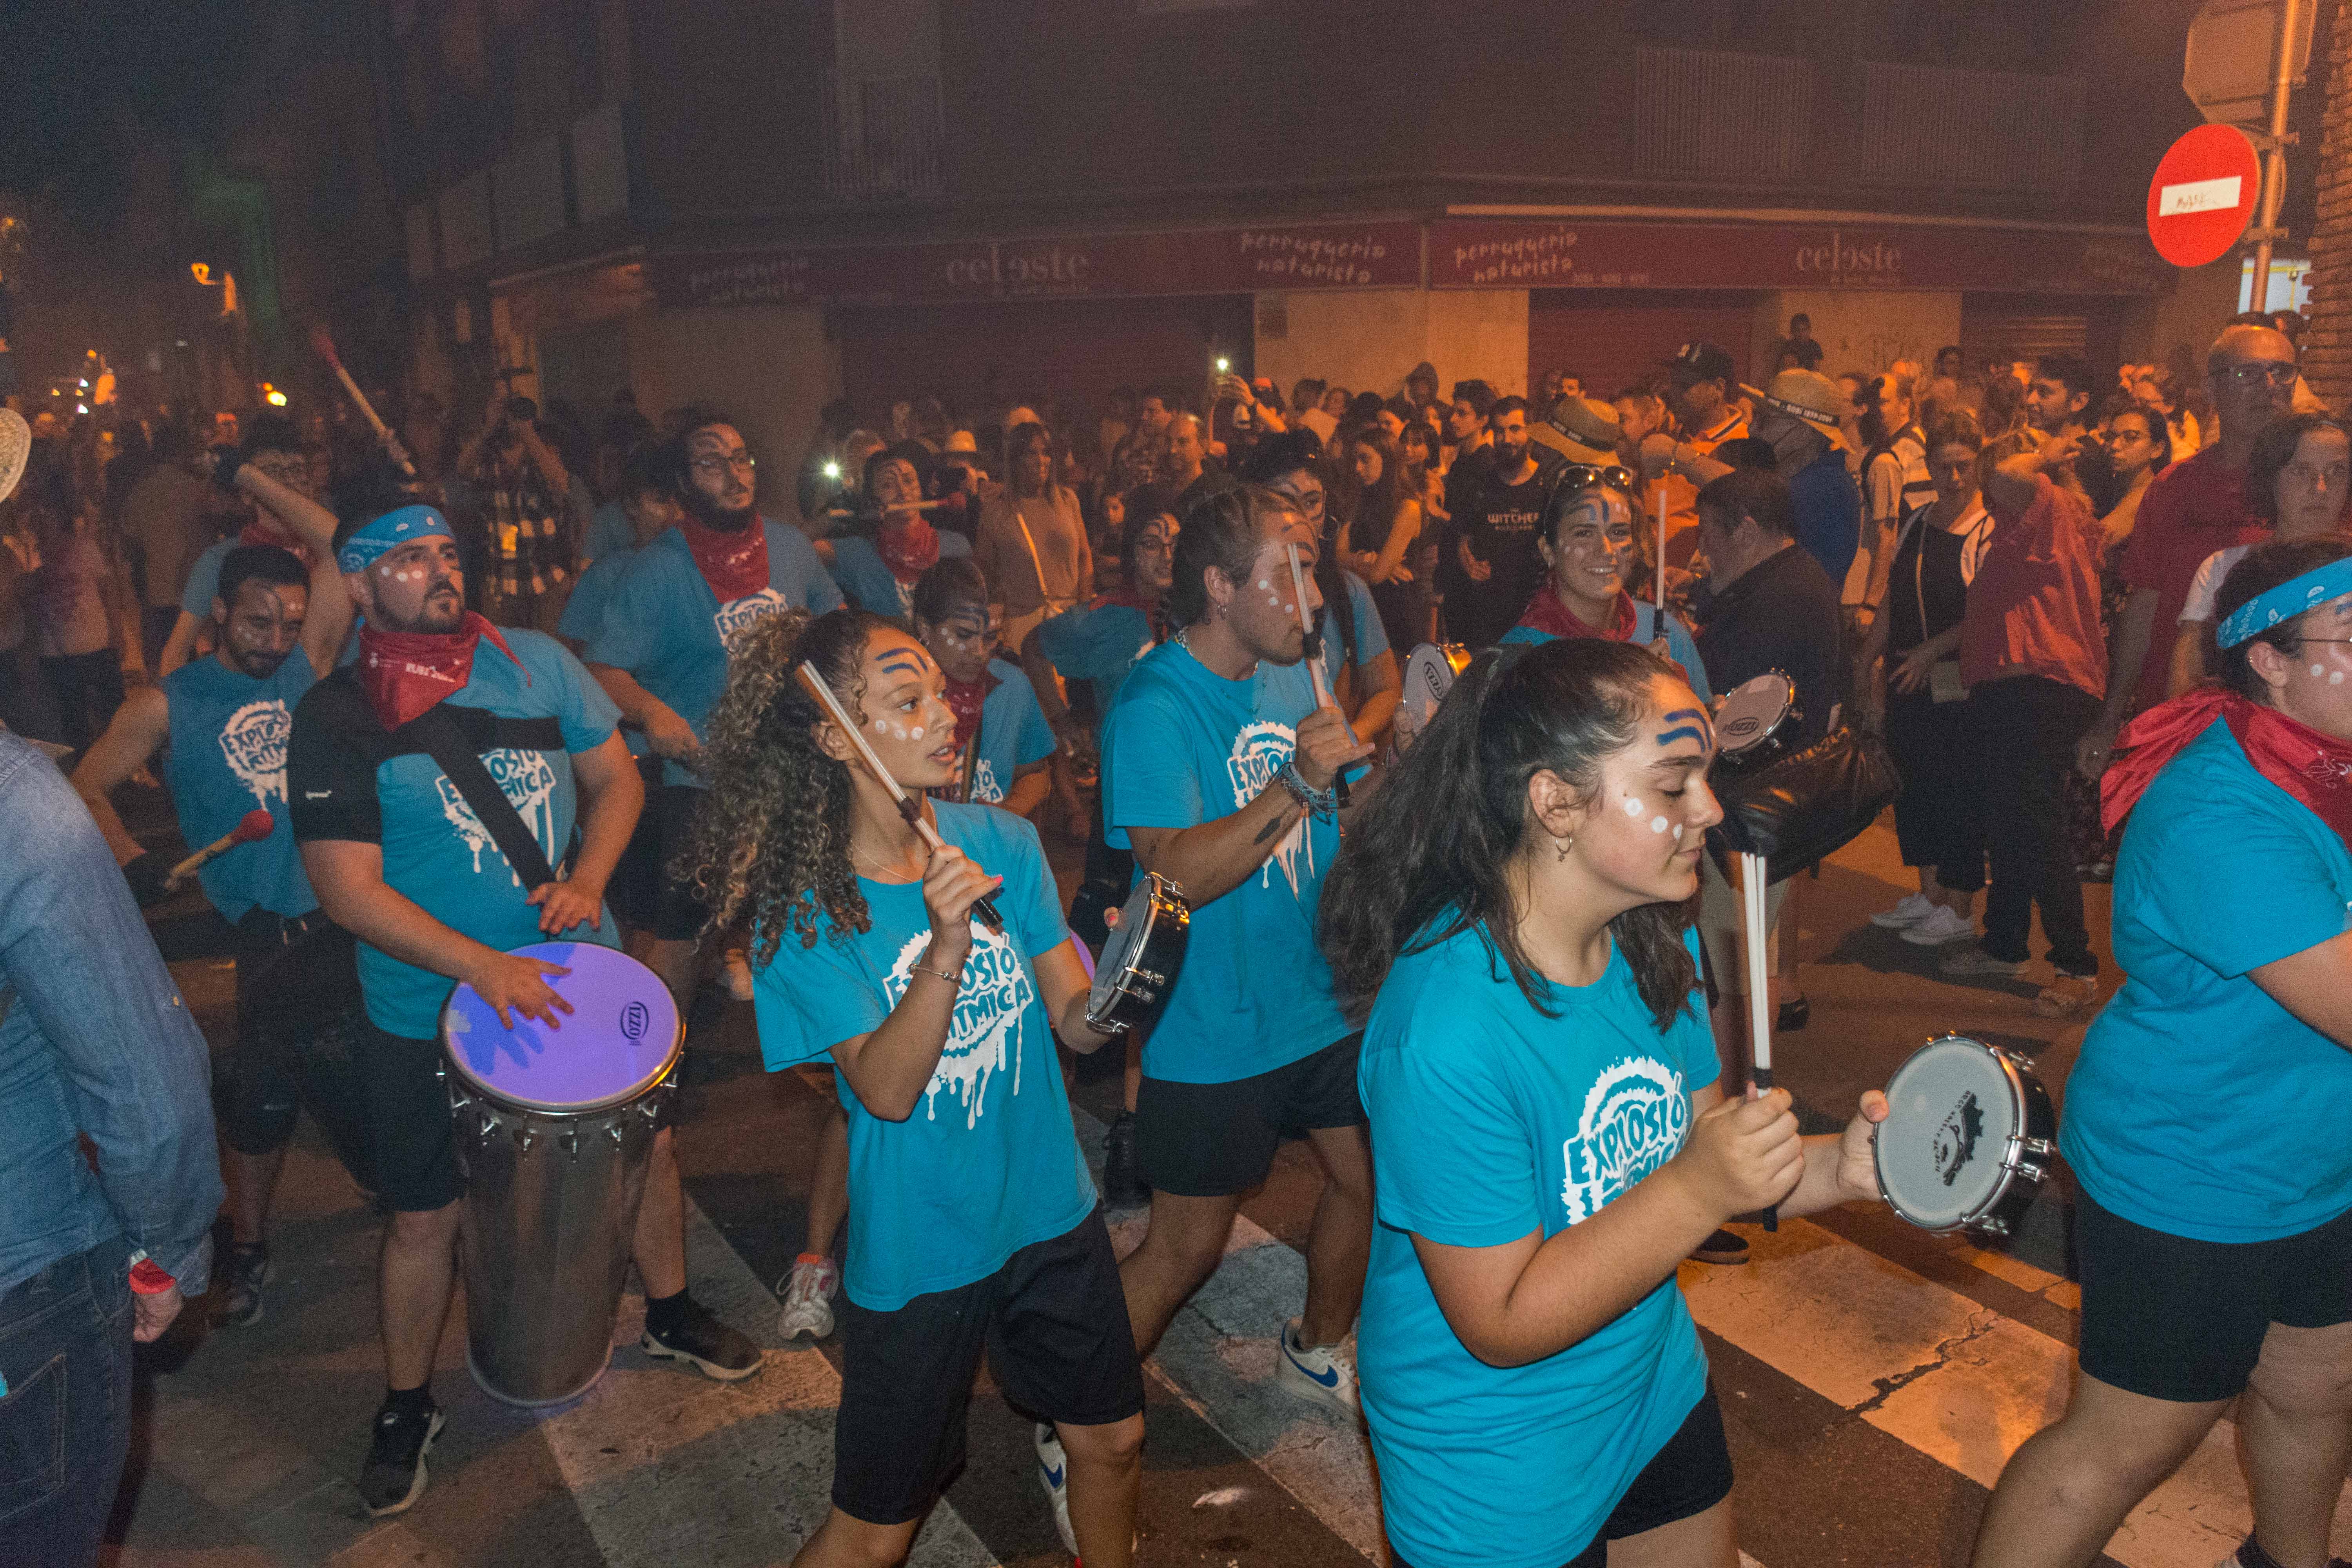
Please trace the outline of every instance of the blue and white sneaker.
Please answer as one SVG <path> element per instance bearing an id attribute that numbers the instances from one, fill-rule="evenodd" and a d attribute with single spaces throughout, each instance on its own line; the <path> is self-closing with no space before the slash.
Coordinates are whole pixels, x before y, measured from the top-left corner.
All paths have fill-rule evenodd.
<path id="1" fill-rule="evenodd" d="M 1360 1415 L 1354 1372 L 1336 1354 L 1336 1347 L 1307 1347 L 1299 1343 L 1297 1335 L 1301 1320 L 1290 1319 L 1277 1338 L 1276 1382 L 1293 1394 L 1322 1405 L 1352 1417 Z"/>
<path id="2" fill-rule="evenodd" d="M 1066 1456 L 1053 1424 L 1037 1422 L 1033 1432 L 1040 1482 L 1048 1498 L 1057 1531 L 1065 1548 L 1076 1557 L 1077 1546 L 1069 1513 Z"/>

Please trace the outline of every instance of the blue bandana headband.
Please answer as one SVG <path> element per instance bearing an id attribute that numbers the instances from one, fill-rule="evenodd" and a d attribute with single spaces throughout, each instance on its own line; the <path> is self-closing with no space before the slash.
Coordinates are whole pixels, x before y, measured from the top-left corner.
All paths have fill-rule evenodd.
<path id="1" fill-rule="evenodd" d="M 348 538 L 337 553 L 338 565 L 344 574 L 362 572 L 392 549 L 424 538 L 455 536 L 450 526 L 439 510 L 418 503 L 400 508 L 373 519 Z"/>
<path id="2" fill-rule="evenodd" d="M 2352 556 L 2333 561 L 2261 594 L 2221 621 L 2217 631 L 2217 647 L 2231 647 L 2282 622 L 2330 601 L 2352 594 Z"/>

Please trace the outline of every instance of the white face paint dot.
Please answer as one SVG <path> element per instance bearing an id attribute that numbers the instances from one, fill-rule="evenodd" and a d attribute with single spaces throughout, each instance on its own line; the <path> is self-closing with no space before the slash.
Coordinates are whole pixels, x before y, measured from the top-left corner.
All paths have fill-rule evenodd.
<path id="1" fill-rule="evenodd" d="M 885 720 L 877 718 L 873 722 L 873 727 L 879 732 L 887 731 L 887 725 Z"/>
<path id="2" fill-rule="evenodd" d="M 919 740 L 925 736 L 926 731 L 925 727 L 918 725 L 913 727 L 909 732 L 912 739 Z"/>
<path id="3" fill-rule="evenodd" d="M 1271 580 L 1267 578 L 1260 578 L 1257 583 L 1257 586 L 1262 590 L 1269 590 L 1272 586 Z"/>
<path id="4" fill-rule="evenodd" d="M 2346 679 L 2345 671 L 2339 670 L 2328 672 L 2328 683 L 2332 686 L 2343 684 Z"/>
<path id="5" fill-rule="evenodd" d="M 1677 824 L 1672 827 L 1672 837 L 1678 843 L 1685 836 L 1685 825 Z"/>
<path id="6" fill-rule="evenodd" d="M 1666 817 L 1661 816 L 1653 818 L 1650 823 L 1650 829 L 1654 834 L 1665 832 L 1670 825 Z"/>
<path id="7" fill-rule="evenodd" d="M 1642 814 L 1642 803 L 1636 798 L 1629 796 L 1622 801 L 1622 808 L 1629 818 L 1638 818 Z"/>
<path id="8" fill-rule="evenodd" d="M 2323 673 L 2323 666 L 2317 663 L 2310 665 L 2310 675 L 2315 679 L 2320 677 Z"/>

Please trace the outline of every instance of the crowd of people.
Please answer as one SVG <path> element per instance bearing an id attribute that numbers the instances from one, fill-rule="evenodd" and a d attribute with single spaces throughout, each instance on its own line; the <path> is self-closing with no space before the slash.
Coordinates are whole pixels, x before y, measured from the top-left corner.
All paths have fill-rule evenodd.
<path id="1" fill-rule="evenodd" d="M 2093 1023 L 2065 1100 L 2084 1300 L 2081 1387 L 1994 1491 L 1976 1562 L 2081 1565 L 2235 1399 L 2255 1496 L 2240 1568 L 2320 1568 L 2352 1428 L 2352 1162 L 2313 1111 L 2347 1082 L 2352 656 L 2347 427 L 2302 386 L 2290 319 L 2239 318 L 2190 363 L 2098 371 L 2071 353 L 1968 367 L 1960 352 L 1832 374 L 1801 316 L 1753 386 L 1721 345 L 1685 342 L 1609 396 L 1553 371 L 1530 399 L 1416 365 L 1394 394 L 1239 377 L 992 408 L 966 425 L 937 396 L 826 408 L 795 475 L 773 483 L 724 410 L 577 414 L 499 392 L 465 429 L 425 398 L 380 442 L 356 423 L 47 418 L 0 524 L 0 719 L 61 761 L 0 735 L 0 1173 L 58 1200 L 0 1211 L 0 1375 L 84 1362 L 124 1393 L 58 1415 L 64 1478 L 17 1516 L 37 1562 L 89 1562 L 128 1439 L 126 1358 L 212 1281 L 223 1325 L 259 1322 L 269 1289 L 271 1192 L 303 1103 L 386 1215 L 378 1279 L 384 1385 L 357 1489 L 375 1515 L 415 1504 L 445 1416 L 431 1390 L 463 1215 L 436 1021 L 454 984 L 506 1016 L 561 1023 L 562 967 L 513 951 L 550 936 L 627 947 L 689 1013 L 706 984 L 751 1005 L 765 1064 L 830 1080 L 803 1242 L 778 1292 L 784 1336 L 844 1337 L 831 1511 L 797 1562 L 898 1562 L 962 1457 L 964 1408 L 982 1356 L 1035 1432 L 1039 1478 L 1066 1545 L 1097 1565 L 1130 1562 L 1145 1432 L 1140 1363 L 1213 1270 L 1284 1136 L 1306 1136 L 1323 1170 L 1302 1300 L 1275 1338 L 1276 1388 L 1368 1425 L 1397 1562 L 1525 1563 L 1734 1563 L 1730 1457 L 1675 1266 L 1745 1262 L 1748 1219 L 1875 1200 L 1876 1090 L 1838 1133 L 1801 1139 L 1788 1094 L 1749 1088 L 1748 974 L 1780 1031 L 1808 1024 L 1785 878 L 1757 895 L 1706 851 L 1728 698 L 1778 692 L 1755 733 L 1789 752 L 1850 731 L 1880 736 L 1901 783 L 1894 826 L 1918 888 L 1872 919 L 1958 977 L 2020 976 L 2038 911 L 2052 973 L 2032 1010 Z M 194 874 L 236 954 L 235 1031 L 209 1058 L 136 913 L 185 880 L 118 812 L 133 784 L 162 784 L 187 847 L 235 842 Z M 758 1374 L 761 1351 L 688 1289 L 677 1139 L 664 1117 L 633 1235 L 648 1351 L 722 1380 Z M 1148 1027 L 1113 1026 L 1089 1006 L 1091 965 L 1140 878 L 1179 889 L 1191 914 L 1183 966 Z M 1126 1058 L 1099 1194 L 1072 1151 L 1058 1044 Z M 2113 877 L 2122 988 L 2104 1008 L 2082 884 Z M 1402 671 L 1424 644 L 1458 679 L 1433 713 L 1409 705 Z M 1149 1206 L 1141 1245 L 1115 1255 L 1101 1204 Z"/>

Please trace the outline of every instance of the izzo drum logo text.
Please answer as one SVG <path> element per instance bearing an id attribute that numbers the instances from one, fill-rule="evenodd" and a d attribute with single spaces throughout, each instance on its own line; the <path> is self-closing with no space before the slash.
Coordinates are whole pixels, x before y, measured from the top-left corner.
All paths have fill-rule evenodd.
<path id="1" fill-rule="evenodd" d="M 925 1092 L 928 1117 L 936 1121 L 938 1096 L 945 1089 L 965 1103 L 967 1129 L 974 1126 L 983 1112 L 990 1077 L 1011 1062 L 1013 1072 L 1012 1093 L 1020 1093 L 1020 1047 L 1023 1016 L 1035 992 L 1009 935 L 992 931 L 976 921 L 971 923 L 972 945 L 961 975 L 961 985 L 945 1045 Z M 888 975 L 886 987 L 892 1006 L 905 994 L 915 966 L 932 939 L 928 929 L 908 938 Z"/>
<path id="2" fill-rule="evenodd" d="M 557 785 L 556 773 L 544 753 L 537 751 L 500 748 L 481 754 L 484 765 L 551 862 L 556 858 L 553 800 Z M 491 836 L 446 775 L 436 774 L 436 783 L 444 814 L 470 850 L 475 873 L 481 873 L 483 851 L 493 847 Z M 513 881 L 520 887 L 520 875 L 510 868 Z"/>
<path id="3" fill-rule="evenodd" d="M 1295 752 L 1295 733 L 1289 726 L 1269 721 L 1256 721 L 1244 727 L 1236 735 L 1227 765 L 1236 809 L 1243 807 L 1263 792 Z M 1268 887 L 1273 870 L 1278 865 L 1296 897 L 1299 893 L 1301 858 L 1310 877 L 1315 869 L 1307 816 L 1300 817 L 1261 868 L 1261 887 Z"/>
<path id="4" fill-rule="evenodd" d="M 1563 1142 L 1564 1175 L 1562 1199 L 1570 1224 L 1580 1223 L 1670 1159 L 1681 1147 L 1690 1117 L 1681 1074 L 1651 1058 L 1636 1057 L 1607 1068 L 1588 1093 L 1576 1134 Z"/>
<path id="5" fill-rule="evenodd" d="M 650 1026 L 651 1017 L 650 1011 L 642 1001 L 633 999 L 625 1005 L 620 1016 L 619 1027 L 624 1037 L 633 1042 L 642 1039 Z"/>
<path id="6" fill-rule="evenodd" d="M 787 600 L 772 586 L 720 605 L 715 616 L 715 623 L 721 642 L 731 658 L 738 640 L 744 632 L 765 616 L 789 607 Z"/>
<path id="7" fill-rule="evenodd" d="M 1960 1173 L 1971 1161 L 1983 1131 L 1984 1118 L 1973 1090 L 1964 1092 L 1956 1108 L 1947 1116 L 1936 1133 L 1933 1152 L 1936 1167 L 1945 1185 L 1952 1186 Z"/>
<path id="8" fill-rule="evenodd" d="M 225 760 L 232 773 L 252 793 L 257 804 L 266 806 L 274 798 L 282 804 L 287 800 L 286 766 L 290 719 L 284 701 L 274 698 L 245 703 L 230 715 L 218 740 Z"/>

